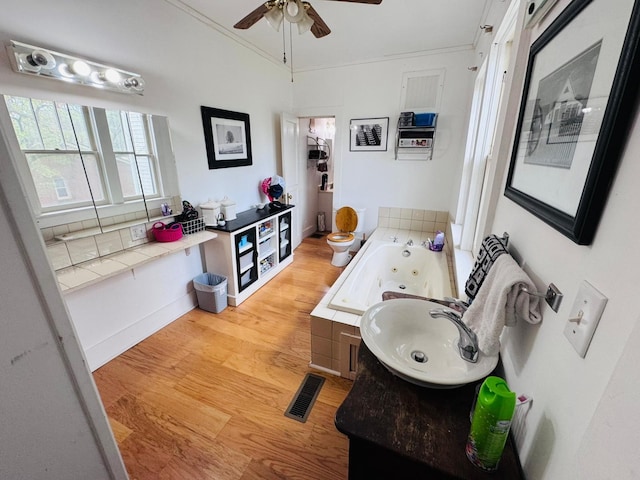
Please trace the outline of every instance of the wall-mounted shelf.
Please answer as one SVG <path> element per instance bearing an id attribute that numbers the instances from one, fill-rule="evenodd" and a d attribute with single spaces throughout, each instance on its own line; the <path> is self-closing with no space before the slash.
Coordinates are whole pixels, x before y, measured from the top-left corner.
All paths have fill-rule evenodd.
<path id="1" fill-rule="evenodd" d="M 417 124 L 407 125 L 406 117 L 401 116 L 398 121 L 395 146 L 395 160 L 431 160 L 433 155 L 438 114 L 426 114 L 431 116 L 428 123 L 423 125 Z M 416 114 L 417 117 L 422 114 Z"/>

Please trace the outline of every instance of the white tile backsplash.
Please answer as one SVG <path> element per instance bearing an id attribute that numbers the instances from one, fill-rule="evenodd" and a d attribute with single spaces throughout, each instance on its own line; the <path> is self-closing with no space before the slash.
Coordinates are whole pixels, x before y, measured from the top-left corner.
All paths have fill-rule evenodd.
<path id="1" fill-rule="evenodd" d="M 71 259 L 65 242 L 47 246 L 47 253 L 50 260 L 55 271 L 56 270 L 64 268 L 71 266 Z"/>
<path id="2" fill-rule="evenodd" d="M 98 221 L 97 219 L 89 219 L 91 220 L 86 220 L 82 221 L 83 228 L 86 229 L 94 228 L 99 226 Z"/>
<path id="3" fill-rule="evenodd" d="M 85 228 L 82 221 L 81 223 L 80 221 L 78 222 L 74 222 L 66 225 L 68 225 L 69 232 L 75 232 L 81 230 L 82 230 Z"/>
<path id="4" fill-rule="evenodd" d="M 45 242 L 49 242 L 53 240 L 54 238 L 53 228 L 49 227 L 47 228 L 43 228 L 41 229 L 41 233 Z"/>
<path id="5" fill-rule="evenodd" d="M 69 233 L 69 229 L 67 225 L 61 225 L 53 227 L 53 232 L 54 236 L 62 235 L 67 234 Z"/>
<path id="6" fill-rule="evenodd" d="M 76 264 L 91 260 L 99 257 L 98 248 L 94 237 L 88 237 L 67 242 L 67 247 L 72 263 Z"/>
<path id="7" fill-rule="evenodd" d="M 123 244 L 120 235 L 118 231 L 111 232 L 97 235 L 95 237 L 99 253 L 100 256 L 104 256 L 123 250 Z"/>

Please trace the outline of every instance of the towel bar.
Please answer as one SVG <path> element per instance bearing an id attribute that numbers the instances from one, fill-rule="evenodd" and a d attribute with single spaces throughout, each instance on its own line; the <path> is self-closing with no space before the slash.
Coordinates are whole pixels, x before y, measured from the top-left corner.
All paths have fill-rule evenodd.
<path id="1" fill-rule="evenodd" d="M 529 295 L 544 298 L 550 307 L 557 313 L 563 297 L 563 295 L 552 282 L 548 287 L 547 292 L 544 294 L 537 292 L 532 292 L 528 290 L 526 286 L 521 286 L 520 289 Z"/>
<path id="2" fill-rule="evenodd" d="M 498 238 L 501 243 L 506 247 L 508 247 L 509 241 L 509 234 L 506 232 L 504 232 L 502 237 L 500 237 Z"/>

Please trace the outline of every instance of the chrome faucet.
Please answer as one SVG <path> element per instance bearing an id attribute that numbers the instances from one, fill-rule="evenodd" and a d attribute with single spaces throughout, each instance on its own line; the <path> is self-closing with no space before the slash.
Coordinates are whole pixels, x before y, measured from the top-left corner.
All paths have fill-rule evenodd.
<path id="1" fill-rule="evenodd" d="M 462 315 L 466 312 L 469 307 L 469 304 L 461 300 L 450 297 L 444 297 L 444 301 L 448 302 L 454 306 L 449 306 L 455 310 L 458 310 L 461 314 Z"/>
<path id="2" fill-rule="evenodd" d="M 459 333 L 458 347 L 460 356 L 464 360 L 475 364 L 477 361 L 479 350 L 477 336 L 467 325 L 462 322 L 461 317 L 455 312 L 451 310 L 439 309 L 433 309 L 429 312 L 432 317 L 446 318 L 455 324 Z"/>
<path id="3" fill-rule="evenodd" d="M 398 236 L 393 236 L 393 235 L 389 237 L 393 242 L 393 243 L 397 243 L 398 238 L 396 237 Z"/>
<path id="4" fill-rule="evenodd" d="M 407 243 L 406 241 L 406 246 L 413 246 L 414 243 L 412 239 L 408 239 Z"/>

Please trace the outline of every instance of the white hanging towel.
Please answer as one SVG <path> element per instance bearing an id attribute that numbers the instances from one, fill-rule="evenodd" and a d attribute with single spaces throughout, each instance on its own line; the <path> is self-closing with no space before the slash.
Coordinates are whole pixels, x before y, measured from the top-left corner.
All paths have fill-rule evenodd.
<path id="1" fill-rule="evenodd" d="M 530 292 L 535 292 L 536 288 L 530 278 L 519 266 L 510 254 L 505 254 L 496 258 L 469 309 L 464 313 L 463 320 L 477 335 L 480 350 L 487 355 L 493 355 L 498 353 L 500 348 L 499 338 L 504 326 L 514 326 L 518 319 L 534 324 L 543 320 L 540 312 L 539 297 L 529 295 L 520 289 L 525 286 Z"/>

